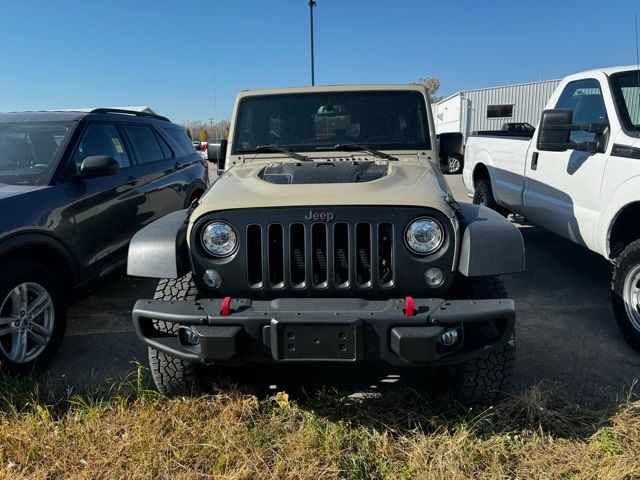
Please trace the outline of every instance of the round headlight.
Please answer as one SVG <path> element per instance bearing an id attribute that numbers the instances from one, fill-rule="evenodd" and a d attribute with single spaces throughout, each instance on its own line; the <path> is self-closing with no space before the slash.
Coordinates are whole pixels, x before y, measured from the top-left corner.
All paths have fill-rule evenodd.
<path id="1" fill-rule="evenodd" d="M 225 222 L 215 221 L 206 225 L 202 233 L 202 243 L 205 249 L 214 256 L 219 257 L 224 257 L 229 255 L 235 251 L 237 244 L 237 237 L 233 228 Z"/>
<path id="2" fill-rule="evenodd" d="M 410 224 L 406 231 L 406 243 L 410 250 L 418 254 L 425 255 L 435 252 L 444 243 L 444 231 L 440 224 L 435 220 L 430 218 L 423 218 L 415 221 Z"/>

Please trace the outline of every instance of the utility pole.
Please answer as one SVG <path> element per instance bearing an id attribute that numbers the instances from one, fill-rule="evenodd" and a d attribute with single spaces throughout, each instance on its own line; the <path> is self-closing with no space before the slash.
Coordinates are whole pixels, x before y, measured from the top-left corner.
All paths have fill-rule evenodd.
<path id="1" fill-rule="evenodd" d="M 316 5 L 316 0 L 309 0 L 310 14 L 310 36 L 311 58 L 311 85 L 314 86 L 315 84 L 314 61 L 314 29 L 313 10 Z"/>

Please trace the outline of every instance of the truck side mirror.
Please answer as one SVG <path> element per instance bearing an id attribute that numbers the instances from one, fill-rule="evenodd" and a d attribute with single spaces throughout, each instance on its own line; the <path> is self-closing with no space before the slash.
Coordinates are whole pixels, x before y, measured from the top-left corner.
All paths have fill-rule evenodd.
<path id="1" fill-rule="evenodd" d="M 574 145 L 570 140 L 570 132 L 575 129 L 572 123 L 573 111 L 568 109 L 556 109 L 554 110 L 547 110 L 543 111 L 540 124 L 537 141 L 537 149 L 541 151 L 549 151 L 564 152 Z"/>
<path id="2" fill-rule="evenodd" d="M 225 139 L 218 139 L 207 142 L 207 158 L 209 161 L 218 165 L 218 168 L 222 168 L 221 165 L 223 165 L 226 154 L 227 147 L 228 141 Z"/>

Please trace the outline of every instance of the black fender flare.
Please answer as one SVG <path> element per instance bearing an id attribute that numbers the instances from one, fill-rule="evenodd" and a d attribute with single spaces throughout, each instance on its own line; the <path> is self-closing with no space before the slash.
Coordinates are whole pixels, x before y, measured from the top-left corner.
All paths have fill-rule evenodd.
<path id="1" fill-rule="evenodd" d="M 188 222 L 188 210 L 184 209 L 169 214 L 151 223 L 136 233 L 130 243 L 128 252 L 127 273 L 132 276 L 155 278 L 179 278 L 187 274 L 190 268 L 187 250 L 186 237 Z"/>
<path id="2" fill-rule="evenodd" d="M 462 236 L 458 267 L 458 271 L 467 277 L 496 275 L 522 272 L 525 268 L 525 256 L 524 241 L 518 228 L 498 213 L 486 207 L 470 204 L 459 204 L 461 215 L 461 224 Z"/>

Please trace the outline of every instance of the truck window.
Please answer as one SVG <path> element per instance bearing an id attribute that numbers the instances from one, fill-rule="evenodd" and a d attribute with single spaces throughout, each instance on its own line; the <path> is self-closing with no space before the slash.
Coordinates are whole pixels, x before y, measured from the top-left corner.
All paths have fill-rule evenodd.
<path id="1" fill-rule="evenodd" d="M 635 136 L 640 136 L 640 75 L 638 69 L 614 74 L 610 77 L 613 95 L 621 122 L 625 131 Z"/>
<path id="2" fill-rule="evenodd" d="M 585 79 L 572 82 L 567 85 L 563 91 L 556 105 L 555 109 L 568 109 L 573 110 L 573 123 L 578 124 L 601 123 L 608 123 L 607 115 L 601 88 L 599 82 L 594 79 Z M 570 140 L 576 142 L 582 142 L 595 141 L 598 134 L 581 131 L 573 131 L 570 136 Z"/>

